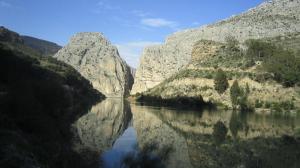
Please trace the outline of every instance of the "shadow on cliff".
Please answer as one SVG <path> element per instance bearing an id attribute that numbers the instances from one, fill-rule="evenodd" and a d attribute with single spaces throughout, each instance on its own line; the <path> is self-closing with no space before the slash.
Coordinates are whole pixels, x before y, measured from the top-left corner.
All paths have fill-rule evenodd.
<path id="1" fill-rule="evenodd" d="M 72 149 L 70 140 L 74 137 L 69 126 L 82 115 L 90 110 L 91 106 L 105 97 L 102 94 L 93 89 L 90 83 L 71 67 L 63 63 L 50 58 L 44 58 L 36 56 L 28 55 L 4 44 L 0 43 L 0 143 L 0 167 L 47 167 L 51 168 L 70 167 L 86 167 L 90 166 L 81 156 Z"/>

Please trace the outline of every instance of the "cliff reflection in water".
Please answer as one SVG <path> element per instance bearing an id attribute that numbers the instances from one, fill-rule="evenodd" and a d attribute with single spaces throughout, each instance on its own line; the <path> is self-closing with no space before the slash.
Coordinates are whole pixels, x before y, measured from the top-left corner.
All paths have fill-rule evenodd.
<path id="1" fill-rule="evenodd" d="M 74 144 L 74 148 L 80 153 L 85 153 L 85 151 L 93 152 L 98 153 L 97 157 L 103 152 L 109 150 L 117 139 L 125 130 L 127 128 L 132 116 L 130 110 L 129 104 L 125 101 L 121 99 L 114 99 L 110 98 L 112 99 L 107 99 L 96 105 L 92 107 L 91 111 L 77 120 L 73 125 L 74 129 L 78 136 L 75 140 Z"/>
<path id="2" fill-rule="evenodd" d="M 133 125 L 136 130 L 138 143 L 140 148 L 143 148 L 149 144 L 153 143 L 158 144 L 158 151 L 164 151 L 167 147 L 172 149 L 165 160 L 167 167 L 174 168 L 180 168 L 184 167 L 187 168 L 191 167 L 187 144 L 185 139 L 159 117 L 159 116 L 155 115 L 155 112 L 160 112 L 160 110 L 155 108 L 150 108 L 146 106 L 140 106 L 135 104 L 131 104 L 131 106 L 133 117 Z"/>
<path id="3" fill-rule="evenodd" d="M 292 116 L 282 116 L 260 113 L 247 113 L 231 111 L 196 111 L 178 110 L 166 108 L 159 108 L 135 105 L 131 104 L 133 115 L 134 125 L 137 130 L 139 144 L 149 141 L 155 141 L 166 144 L 174 144 L 176 151 L 171 154 L 168 167 L 199 167 L 200 165 L 204 167 L 235 167 L 239 165 L 247 167 L 281 167 L 288 164 L 292 167 L 299 164 L 297 152 L 300 148 L 299 138 L 294 139 L 295 132 L 300 129 L 300 117 L 296 115 Z M 214 126 L 218 121 L 222 121 L 229 130 L 223 146 L 216 148 L 212 134 Z M 284 159 L 288 157 L 291 159 Z"/>
<path id="4" fill-rule="evenodd" d="M 84 154 L 87 159 L 101 160 L 104 167 L 161 167 L 178 168 L 199 167 L 200 164 L 204 167 L 235 167 L 239 165 L 247 167 L 258 163 L 279 167 L 288 163 L 277 152 L 282 152 L 283 155 L 287 155 L 292 158 L 290 163 L 294 164 L 296 160 L 291 157 L 297 157 L 297 152 L 300 147 L 299 139 L 295 139 L 287 137 L 282 138 L 282 135 L 294 136 L 296 131 L 300 129 L 300 117 L 296 115 L 294 116 L 282 116 L 260 113 L 246 113 L 227 111 L 192 111 L 144 106 L 133 103 L 130 104 L 121 99 L 108 99 L 92 107 L 90 112 L 74 123 L 74 130 L 78 135 L 74 143 L 74 147 L 80 153 Z M 215 146 L 212 134 L 214 125 L 221 120 L 229 130 L 224 144 L 219 147 Z M 86 155 L 87 151 L 96 153 Z M 273 161 L 276 156 L 279 163 Z"/>

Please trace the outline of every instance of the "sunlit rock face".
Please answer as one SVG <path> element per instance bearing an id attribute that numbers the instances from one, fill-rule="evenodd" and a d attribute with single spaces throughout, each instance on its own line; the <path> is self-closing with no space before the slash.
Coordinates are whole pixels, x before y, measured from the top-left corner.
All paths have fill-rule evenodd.
<path id="1" fill-rule="evenodd" d="M 77 70 L 86 78 L 92 83 L 93 87 L 108 97 L 123 97 L 128 95 L 133 83 L 133 78 L 131 74 L 129 66 L 126 63 L 120 56 L 116 47 L 111 44 L 101 33 L 79 33 L 71 38 L 70 42 L 57 53 L 54 57 L 64 62 L 73 66 Z"/>
<path id="2" fill-rule="evenodd" d="M 168 157 L 168 159 L 166 162 L 167 167 L 174 168 L 180 168 L 184 167 L 187 168 L 191 167 L 189 156 L 188 149 L 185 139 L 174 130 L 157 117 L 157 116 L 150 111 L 156 109 L 150 109 L 146 107 L 138 106 L 131 104 L 131 106 L 133 117 L 133 125 L 136 130 L 137 134 L 137 138 L 139 146 L 142 149 L 146 145 L 153 143 L 158 143 L 159 147 L 158 151 L 165 147 L 171 147 L 172 151 Z"/>
<path id="3" fill-rule="evenodd" d="M 78 136 L 75 141 L 74 146 L 77 150 L 79 152 L 87 150 L 90 151 L 94 151 L 98 153 L 101 153 L 111 148 L 116 139 L 124 132 L 128 125 L 131 119 L 131 115 L 130 108 L 127 102 L 121 99 L 107 99 L 102 102 L 92 107 L 91 111 L 77 120 L 73 125 L 74 130 Z"/>
<path id="4" fill-rule="evenodd" d="M 217 23 L 205 26 L 199 28 L 186 30 L 175 33 L 167 38 L 165 44 L 157 46 L 151 46 L 145 48 L 141 58 L 139 67 L 137 69 L 135 80 L 131 94 L 135 94 L 139 92 L 142 92 L 157 85 L 170 76 L 186 66 L 191 61 L 191 57 L 194 44 L 200 40 L 210 40 L 218 42 L 224 42 L 226 36 L 232 36 L 241 42 L 242 42 L 248 39 L 254 39 L 268 37 L 273 37 L 290 33 L 300 32 L 300 0 L 274 0 L 266 2 L 259 6 L 239 15 L 231 17 L 231 18 L 217 22 Z"/>

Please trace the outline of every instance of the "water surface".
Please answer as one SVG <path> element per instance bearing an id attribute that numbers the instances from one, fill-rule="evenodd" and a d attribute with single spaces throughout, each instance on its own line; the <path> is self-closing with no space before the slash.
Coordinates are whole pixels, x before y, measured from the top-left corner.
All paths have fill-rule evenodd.
<path id="1" fill-rule="evenodd" d="M 218 162 L 214 158 L 216 150 L 221 156 L 228 147 L 214 147 L 212 135 L 214 124 L 221 120 L 225 124 L 228 129 L 226 141 L 227 146 L 235 148 L 232 144 L 241 148 L 245 145 L 253 146 L 254 150 L 260 142 L 262 147 L 269 147 L 264 144 L 265 141 L 271 142 L 275 141 L 283 135 L 291 135 L 300 130 L 300 116 L 295 114 L 293 115 L 274 115 L 270 113 L 245 113 L 229 111 L 213 111 L 181 110 L 169 108 L 145 106 L 119 99 L 107 99 L 99 104 L 95 105 L 89 113 L 79 119 L 75 124 L 75 128 L 79 134 L 78 141 L 81 145 L 80 149 L 87 148 L 98 152 L 103 167 L 111 168 L 114 167 L 124 167 L 124 160 L 130 158 L 129 161 L 136 163 L 133 159 L 142 159 L 137 155 L 147 156 L 149 160 L 155 160 L 160 163 L 152 167 L 166 167 L 179 168 L 198 167 L 207 164 L 207 167 L 219 167 Z M 232 156 L 233 158 L 239 156 Z M 230 165 L 232 163 L 225 163 Z"/>

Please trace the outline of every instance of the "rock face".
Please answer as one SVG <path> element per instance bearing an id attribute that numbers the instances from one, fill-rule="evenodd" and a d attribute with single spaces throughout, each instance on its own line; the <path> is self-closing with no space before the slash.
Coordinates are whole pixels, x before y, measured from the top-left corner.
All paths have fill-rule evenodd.
<path id="1" fill-rule="evenodd" d="M 93 87 L 103 93 L 108 97 L 123 97 L 129 94 L 133 81 L 129 66 L 126 63 L 119 55 L 117 48 L 110 43 L 101 33 L 79 33 L 71 38 L 70 43 L 58 52 L 54 57 L 71 65 L 77 70 L 86 78 L 92 83 Z"/>
<path id="2" fill-rule="evenodd" d="M 271 37 L 288 34 L 291 33 L 300 32 L 300 0 L 274 0 L 263 3 L 259 6 L 237 16 L 234 16 L 228 19 L 209 25 L 194 29 L 187 30 L 175 33 L 167 38 L 165 44 L 157 46 L 153 46 L 145 48 L 141 58 L 139 66 L 136 73 L 135 80 L 131 94 L 142 92 L 157 85 L 158 84 L 187 65 L 191 60 L 191 55 L 194 44 L 200 40 L 210 40 L 218 42 L 223 42 L 227 36 L 232 36 L 242 42 L 248 39 L 253 39 Z"/>

